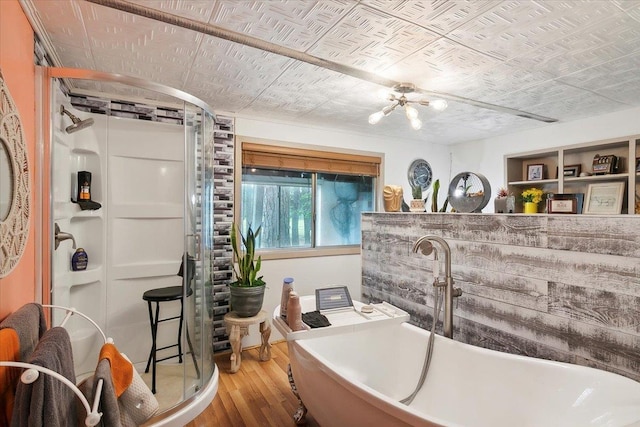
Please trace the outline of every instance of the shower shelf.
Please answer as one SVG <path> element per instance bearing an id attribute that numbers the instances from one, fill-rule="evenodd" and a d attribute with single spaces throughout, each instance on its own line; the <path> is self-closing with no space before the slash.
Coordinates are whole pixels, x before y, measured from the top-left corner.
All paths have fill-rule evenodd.
<path id="1" fill-rule="evenodd" d="M 71 209 L 73 210 L 72 216 L 75 218 L 94 218 L 92 217 L 101 218 L 102 216 L 102 210 L 101 208 L 96 210 L 82 210 L 78 205 L 74 203 L 74 205 Z M 95 202 L 102 203 L 98 201 L 97 201 Z"/>
<path id="2" fill-rule="evenodd" d="M 74 148 L 70 151 L 74 154 L 85 155 L 92 155 L 99 156 L 99 149 L 96 142 L 92 141 L 91 143 L 86 143 L 88 142 L 84 141 L 76 141 Z"/>
<path id="3" fill-rule="evenodd" d="M 70 286 L 75 286 L 86 285 L 91 283 L 98 282 L 102 279 L 102 266 L 92 268 L 88 268 L 87 270 L 79 271 L 71 271 L 69 275 L 71 279 L 71 283 Z"/>

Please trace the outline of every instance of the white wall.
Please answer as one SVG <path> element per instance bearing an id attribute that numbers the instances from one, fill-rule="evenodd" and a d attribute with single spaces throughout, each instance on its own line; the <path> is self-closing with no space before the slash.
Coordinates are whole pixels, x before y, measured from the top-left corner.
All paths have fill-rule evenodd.
<path id="1" fill-rule="evenodd" d="M 500 187 L 506 186 L 504 171 L 504 155 L 508 154 L 581 143 L 625 136 L 640 134 L 640 107 L 627 110 L 570 122 L 561 122 L 550 124 L 540 128 L 520 132 L 451 146 L 452 154 L 452 173 L 456 174 L 463 171 L 473 171 L 478 172 L 486 176 L 492 186 L 492 200 Z M 493 201 L 484 210 L 484 212 L 493 212 Z"/>
<path id="2" fill-rule="evenodd" d="M 272 122 L 240 117 L 236 117 L 235 127 L 237 136 L 249 137 L 352 150 L 375 152 L 384 154 L 384 164 L 381 181 L 378 186 L 378 201 L 384 184 L 402 185 L 406 202 L 412 198 L 406 170 L 414 159 L 423 158 L 429 162 L 433 169 L 434 180 L 439 178 L 442 184 L 450 181 L 450 151 L 448 146 L 387 138 L 377 136 L 343 132 L 330 129 L 280 122 Z M 262 272 L 268 285 L 265 295 L 263 309 L 271 314 L 280 302 L 283 277 L 291 277 L 295 278 L 294 287 L 301 295 L 312 295 L 315 289 L 332 285 L 347 285 L 353 299 L 361 299 L 361 255 L 341 256 L 299 258 L 286 260 L 263 260 Z M 243 342 L 243 346 L 251 346 L 260 344 L 260 337 L 255 325 Z M 281 335 L 273 328 L 271 341 L 282 339 Z M 381 202 L 377 210 L 384 211 Z M 443 200 L 443 188 L 439 199 Z"/>

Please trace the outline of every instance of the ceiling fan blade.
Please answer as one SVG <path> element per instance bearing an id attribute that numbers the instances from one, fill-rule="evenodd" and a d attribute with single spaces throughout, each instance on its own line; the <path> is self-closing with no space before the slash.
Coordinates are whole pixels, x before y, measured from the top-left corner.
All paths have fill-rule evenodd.
<path id="1" fill-rule="evenodd" d="M 121 0 L 87 0 L 89 2 L 183 28 L 244 45 L 297 60 L 303 62 L 386 87 L 391 90 L 402 83 L 385 78 L 370 72 L 365 71 L 343 64 L 321 58 L 257 38 L 229 30 L 212 24 L 191 19 Z M 496 111 L 521 117 L 551 123 L 558 120 L 510 108 L 449 94 L 415 88 L 415 91 L 432 96 Z"/>

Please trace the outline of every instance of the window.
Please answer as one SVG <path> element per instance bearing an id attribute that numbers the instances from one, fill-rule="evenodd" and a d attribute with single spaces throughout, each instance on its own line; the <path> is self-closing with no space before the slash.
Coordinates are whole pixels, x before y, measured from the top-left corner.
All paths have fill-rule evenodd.
<path id="1" fill-rule="evenodd" d="M 359 245 L 361 240 L 360 213 L 375 210 L 375 183 L 381 161 L 380 157 L 337 153 L 249 143 L 245 142 L 242 146 L 243 163 L 241 191 L 240 226 L 244 233 L 250 224 L 253 228 L 262 227 L 258 242 L 258 249 L 308 249 Z"/>

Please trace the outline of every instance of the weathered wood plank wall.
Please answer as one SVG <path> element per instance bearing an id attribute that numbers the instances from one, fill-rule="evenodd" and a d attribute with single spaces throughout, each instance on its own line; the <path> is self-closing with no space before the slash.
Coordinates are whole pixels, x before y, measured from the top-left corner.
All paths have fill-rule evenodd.
<path id="1" fill-rule="evenodd" d="M 640 381 L 640 216 L 444 214 L 365 213 L 362 220 L 363 298 L 369 301 L 387 301 L 410 312 L 413 323 L 430 330 L 433 311 L 432 260 L 411 252 L 413 244 L 421 235 L 432 234 L 446 239 L 452 250 L 452 269 L 455 286 L 462 288 L 464 294 L 454 302 L 454 340 L 506 352 L 590 366 L 618 373 Z"/>

